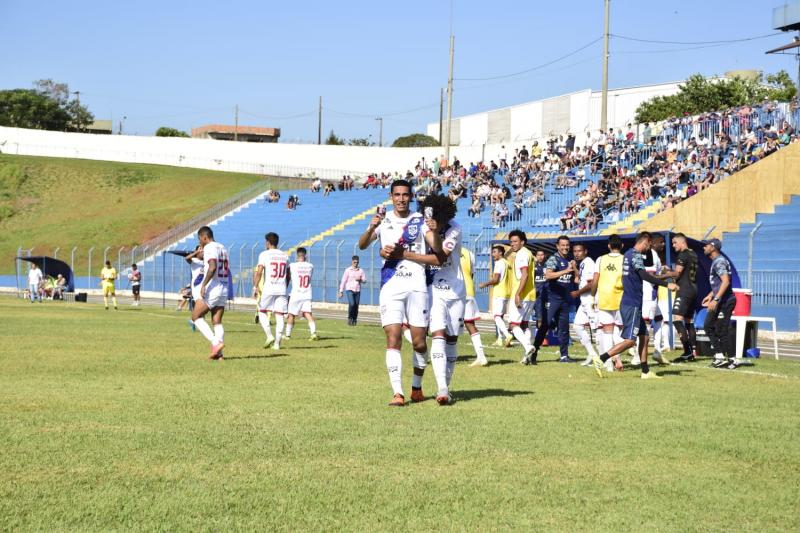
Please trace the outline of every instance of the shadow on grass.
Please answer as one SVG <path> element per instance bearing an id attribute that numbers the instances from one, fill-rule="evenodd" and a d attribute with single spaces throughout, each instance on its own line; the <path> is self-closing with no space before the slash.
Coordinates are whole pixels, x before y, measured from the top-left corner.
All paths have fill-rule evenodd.
<path id="1" fill-rule="evenodd" d="M 686 374 L 691 374 L 695 372 L 693 369 L 683 368 L 685 369 L 658 370 L 658 367 L 651 367 L 651 371 L 654 371 L 658 373 L 658 375 L 664 376 L 669 375 L 678 375 L 678 376 Z"/>
<path id="2" fill-rule="evenodd" d="M 502 389 L 478 389 L 474 390 L 463 390 L 455 391 L 453 395 L 456 401 L 460 402 L 492 397 L 512 397 L 535 394 L 531 391 L 517 391 Z"/>
<path id="3" fill-rule="evenodd" d="M 293 345 L 289 347 L 293 349 L 305 350 L 326 349 L 332 348 L 336 348 L 339 346 L 333 345 L 314 345 L 310 346 L 300 345 Z"/>
<path id="4" fill-rule="evenodd" d="M 256 355 L 227 356 L 224 357 L 224 361 L 242 360 L 259 359 L 270 359 L 282 357 L 288 357 L 289 355 L 285 353 L 275 353 L 273 354 L 268 354 L 264 355 L 260 354 Z"/>

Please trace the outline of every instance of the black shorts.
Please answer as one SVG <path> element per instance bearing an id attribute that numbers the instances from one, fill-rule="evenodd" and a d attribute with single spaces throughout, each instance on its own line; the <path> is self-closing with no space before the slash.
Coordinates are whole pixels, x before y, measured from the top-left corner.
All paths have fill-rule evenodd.
<path id="1" fill-rule="evenodd" d="M 130 288 L 132 288 L 132 291 L 133 295 L 139 295 L 140 291 L 140 285 L 134 285 Z"/>
<path id="2" fill-rule="evenodd" d="M 679 291 L 673 303 L 672 313 L 675 315 L 679 315 L 691 320 L 694 318 L 696 296 L 696 292 L 686 291 Z"/>

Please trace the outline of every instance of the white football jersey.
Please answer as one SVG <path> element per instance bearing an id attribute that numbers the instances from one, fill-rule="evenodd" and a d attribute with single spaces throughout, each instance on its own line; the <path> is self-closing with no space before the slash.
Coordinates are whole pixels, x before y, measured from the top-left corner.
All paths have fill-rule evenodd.
<path id="1" fill-rule="evenodd" d="M 442 236 L 442 248 L 450 254 L 446 262 L 439 267 L 429 267 L 431 274 L 432 296 L 446 299 L 466 299 L 466 290 L 463 273 L 460 266 L 462 233 L 461 225 L 451 219 Z"/>
<path id="2" fill-rule="evenodd" d="M 661 261 L 659 255 L 653 250 L 651 250 L 644 255 L 645 259 L 645 271 L 651 274 L 656 274 L 661 268 Z M 656 299 L 656 288 L 650 283 L 646 281 L 643 281 L 643 301 L 651 301 Z M 652 262 L 652 265 L 648 264 Z"/>
<path id="3" fill-rule="evenodd" d="M 218 285 L 228 286 L 228 279 L 230 275 L 228 253 L 225 247 L 221 244 L 217 242 L 210 242 L 204 246 L 203 251 L 204 256 L 203 263 L 203 271 L 206 275 L 209 271 L 209 261 L 213 259 L 216 260 L 216 272 L 214 278 L 209 281 L 206 289 L 210 289 Z"/>
<path id="4" fill-rule="evenodd" d="M 375 235 L 380 241 L 380 246 L 395 245 L 400 245 L 412 252 L 419 254 L 425 254 L 425 234 L 429 231 L 421 213 L 411 213 L 405 218 L 398 217 L 393 211 L 389 211 L 375 230 Z M 381 292 L 386 296 L 400 295 L 410 292 L 427 292 L 426 275 L 425 266 L 417 262 L 406 260 L 384 260 L 381 272 Z"/>
<path id="5" fill-rule="evenodd" d="M 191 286 L 198 286 L 202 283 L 204 274 L 204 261 L 197 258 L 192 258 L 190 263 L 191 277 Z"/>
<path id="6" fill-rule="evenodd" d="M 579 271 L 580 275 L 579 280 L 579 289 L 581 289 L 592 282 L 594 276 L 598 271 L 597 266 L 594 260 L 588 256 L 579 264 Z M 589 292 L 581 294 L 580 299 L 582 304 L 591 306 L 594 301 L 594 297 L 589 290 Z"/>
<path id="7" fill-rule="evenodd" d="M 304 261 L 302 262 L 294 262 L 289 265 L 291 278 L 291 283 L 292 287 L 290 296 L 292 300 L 311 300 L 312 294 L 311 282 L 313 270 L 313 264 Z"/>
<path id="8" fill-rule="evenodd" d="M 500 286 L 504 286 L 508 268 L 508 263 L 505 261 L 499 260 L 495 262 L 493 270 L 493 274 L 499 274 L 499 279 L 497 285 L 494 287 Z"/>
<path id="9" fill-rule="evenodd" d="M 264 271 L 262 276 L 263 284 L 261 292 L 262 295 L 281 295 L 285 296 L 287 293 L 287 282 L 289 258 L 285 252 L 278 249 L 269 249 L 263 251 L 259 254 L 258 265 L 263 267 Z"/>

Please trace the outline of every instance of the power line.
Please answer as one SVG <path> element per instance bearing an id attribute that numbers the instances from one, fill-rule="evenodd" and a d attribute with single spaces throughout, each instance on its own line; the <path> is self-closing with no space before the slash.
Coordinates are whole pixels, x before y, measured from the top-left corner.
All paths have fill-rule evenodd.
<path id="1" fill-rule="evenodd" d="M 413 113 L 433 108 L 439 106 L 439 102 L 429 104 L 405 110 L 388 113 L 374 113 L 368 114 L 339 111 L 329 108 L 325 110 L 329 112 L 338 115 L 348 117 L 373 119 L 376 117 L 391 117 Z"/>
<path id="2" fill-rule="evenodd" d="M 672 41 L 645 39 L 638 38 L 614 34 L 610 34 L 614 38 L 638 42 L 661 44 L 686 45 L 716 45 L 737 43 L 761 39 L 784 34 L 781 32 L 776 32 L 774 33 L 744 38 L 727 40 L 707 41 Z"/>
<path id="3" fill-rule="evenodd" d="M 455 81 L 488 81 L 498 79 L 502 79 L 517 76 L 541 69 L 548 66 L 568 58 L 588 48 L 602 40 L 602 37 L 598 37 L 590 42 L 562 56 L 542 64 L 520 71 L 502 75 L 486 77 L 468 78 L 455 78 Z"/>
<path id="4" fill-rule="evenodd" d="M 240 108 L 240 113 L 257 118 L 265 120 L 288 120 L 306 117 L 315 114 L 316 110 L 307 111 L 307 112 L 284 116 L 269 116 L 261 115 L 244 110 Z"/>

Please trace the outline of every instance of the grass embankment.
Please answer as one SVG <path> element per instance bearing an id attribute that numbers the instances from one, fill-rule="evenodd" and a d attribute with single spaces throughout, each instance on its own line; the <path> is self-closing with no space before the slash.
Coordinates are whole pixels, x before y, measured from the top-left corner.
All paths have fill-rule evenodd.
<path id="1" fill-rule="evenodd" d="M 749 373 L 709 369 L 708 362 L 658 369 L 664 380 L 643 382 L 635 370 L 599 380 L 591 369 L 558 363 L 553 349 L 546 350 L 538 367 L 520 367 L 518 350 L 490 350 L 490 367 L 469 369 L 467 359 L 457 366 L 454 381 L 455 406 L 440 407 L 432 400 L 399 409 L 385 406 L 391 395 L 385 367 L 383 331 L 377 326 L 346 327 L 339 321 L 319 320 L 320 342 L 309 342 L 304 321 L 279 353 L 262 350 L 263 334 L 249 313 L 226 313 L 226 361 L 207 361 L 207 343 L 187 326 L 185 313 L 123 306 L 117 313 L 92 304 L 30 303 L 0 298 L 4 350 L 0 351 L 0 522 L 7 531 L 114 530 L 213 531 L 227 530 L 478 531 L 798 531 L 800 363 L 759 359 Z M 404 348 L 405 388 L 410 386 L 410 358 Z M 423 387 L 430 394 L 435 389 L 429 367 Z M 465 336 L 461 353 L 473 354 Z"/>
<path id="2" fill-rule="evenodd" d="M 300 182 L 254 175 L 165 166 L 60 158 L 0 155 L 0 272 L 9 273 L 14 271 L 13 259 L 18 247 L 34 248 L 34 254 L 51 254 L 56 247 L 61 247 L 60 257 L 69 257 L 69 249 L 78 245 L 81 262 L 76 260 L 76 265 L 86 265 L 85 255 L 89 247 L 96 246 L 97 268 L 102 258 L 102 248 L 111 245 L 114 255 L 119 247 L 131 247 L 150 239 L 260 181 L 270 182 L 273 188 L 297 187 Z"/>

